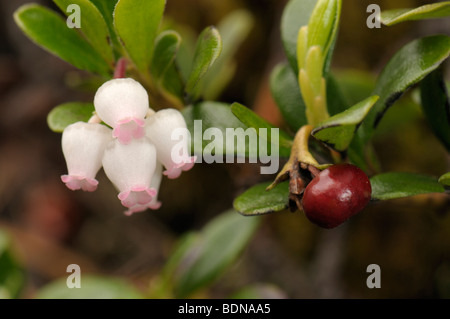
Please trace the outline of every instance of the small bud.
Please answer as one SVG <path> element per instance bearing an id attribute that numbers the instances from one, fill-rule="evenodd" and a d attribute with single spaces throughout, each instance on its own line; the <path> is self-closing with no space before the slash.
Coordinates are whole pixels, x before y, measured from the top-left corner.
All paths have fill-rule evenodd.
<path id="1" fill-rule="evenodd" d="M 105 126 L 100 124 L 90 124 L 83 122 L 77 122 L 66 127 L 63 132 L 62 137 L 62 148 L 68 170 L 68 174 L 60 177 L 69 189 L 74 190 L 95 191 L 99 182 L 94 178 L 102 165 L 102 159 L 103 153 L 107 144 L 111 139 L 111 130 Z"/>

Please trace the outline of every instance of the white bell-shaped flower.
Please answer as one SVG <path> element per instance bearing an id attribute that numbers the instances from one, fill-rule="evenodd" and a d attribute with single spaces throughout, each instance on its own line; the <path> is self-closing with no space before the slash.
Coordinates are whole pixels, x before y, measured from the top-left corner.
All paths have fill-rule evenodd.
<path id="1" fill-rule="evenodd" d="M 102 165 L 102 156 L 108 142 L 112 140 L 111 135 L 111 130 L 104 125 L 93 123 L 77 122 L 66 127 L 63 132 L 62 137 L 62 149 L 66 162 L 69 174 L 60 176 L 62 180 L 69 189 L 74 190 L 95 191 L 99 182 L 94 178 Z"/>
<path id="2" fill-rule="evenodd" d="M 104 170 L 107 176 L 120 192 L 118 196 L 123 206 L 130 208 L 136 205 L 148 205 L 157 194 L 157 190 L 150 185 L 156 168 L 156 150 L 154 146 L 148 138 L 145 137 L 140 139 L 134 139 L 128 144 L 123 144 L 116 140 L 109 143 L 105 150 L 102 162 Z"/>
<path id="3" fill-rule="evenodd" d="M 160 186 L 162 179 L 162 173 L 163 169 L 162 165 L 158 162 L 156 165 L 156 169 L 151 181 L 150 186 L 156 190 L 157 192 L 155 196 L 152 199 L 150 203 L 143 205 L 138 204 L 128 209 L 125 213 L 125 215 L 130 216 L 135 213 L 142 212 L 148 209 L 155 210 L 159 209 L 160 208 L 162 204 L 158 199 L 158 194 Z"/>
<path id="4" fill-rule="evenodd" d="M 192 168 L 196 160 L 195 156 L 190 157 L 189 153 L 190 135 L 185 121 L 181 113 L 174 109 L 165 109 L 157 112 L 153 115 L 147 118 L 145 126 L 147 137 L 151 139 L 157 150 L 157 156 L 159 161 L 163 164 L 166 169 L 163 174 L 172 179 L 179 177 L 182 171 L 186 171 Z"/>
<path id="5" fill-rule="evenodd" d="M 111 80 L 106 82 L 98 89 L 94 98 L 94 104 L 97 115 L 107 124 L 113 128 L 113 137 L 116 137 L 122 144 L 128 144 L 134 138 L 139 138 L 145 135 L 144 127 L 145 123 L 144 119 L 147 113 L 150 109 L 149 107 L 148 94 L 144 87 L 138 82 L 131 78 L 120 78 Z"/>

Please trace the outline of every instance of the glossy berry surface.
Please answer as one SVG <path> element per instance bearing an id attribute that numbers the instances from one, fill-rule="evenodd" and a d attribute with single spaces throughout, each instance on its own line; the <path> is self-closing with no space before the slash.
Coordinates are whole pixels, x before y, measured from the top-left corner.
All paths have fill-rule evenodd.
<path id="1" fill-rule="evenodd" d="M 306 188 L 302 199 L 302 203 L 304 211 L 309 220 L 321 227 L 329 229 L 336 227 L 352 216 L 360 212 L 369 203 L 371 196 L 371 187 L 370 182 L 366 174 L 356 166 L 349 164 L 336 164 L 324 170 L 311 181 Z"/>

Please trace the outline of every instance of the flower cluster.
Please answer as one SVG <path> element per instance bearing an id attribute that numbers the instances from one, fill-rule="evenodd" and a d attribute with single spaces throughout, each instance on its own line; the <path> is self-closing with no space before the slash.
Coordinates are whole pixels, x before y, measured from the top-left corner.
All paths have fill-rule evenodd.
<path id="1" fill-rule="evenodd" d="M 136 81 L 130 78 L 120 78 L 111 80 L 103 84 L 96 93 L 94 100 L 95 109 L 98 121 L 77 122 L 66 127 L 62 135 L 62 148 L 69 173 L 60 177 L 69 189 L 73 190 L 96 191 L 99 182 L 94 178 L 102 166 L 105 174 L 119 191 L 118 197 L 123 205 L 128 209 L 125 214 L 129 215 L 149 209 L 158 209 L 161 205 L 157 197 L 163 174 L 172 179 L 179 177 L 182 172 L 192 168 L 196 160 L 195 156 L 189 156 L 188 144 L 185 138 L 178 142 L 174 136 L 177 131 L 182 133 L 187 131 L 186 123 L 180 112 L 174 109 L 164 109 L 155 113 L 149 106 L 147 91 Z M 101 124 L 102 120 L 106 125 Z"/>

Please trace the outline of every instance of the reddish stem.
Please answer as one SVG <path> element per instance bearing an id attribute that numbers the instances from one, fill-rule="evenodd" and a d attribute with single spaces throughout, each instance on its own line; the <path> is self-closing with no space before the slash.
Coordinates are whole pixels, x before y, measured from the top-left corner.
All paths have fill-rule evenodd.
<path id="1" fill-rule="evenodd" d="M 126 74 L 127 62 L 126 58 L 122 57 L 117 61 L 114 73 L 114 79 L 125 78 Z"/>
<path id="2" fill-rule="evenodd" d="M 321 170 L 320 170 L 315 167 L 311 165 L 308 165 L 308 169 L 310 172 L 313 178 L 317 177 L 321 172 Z"/>

